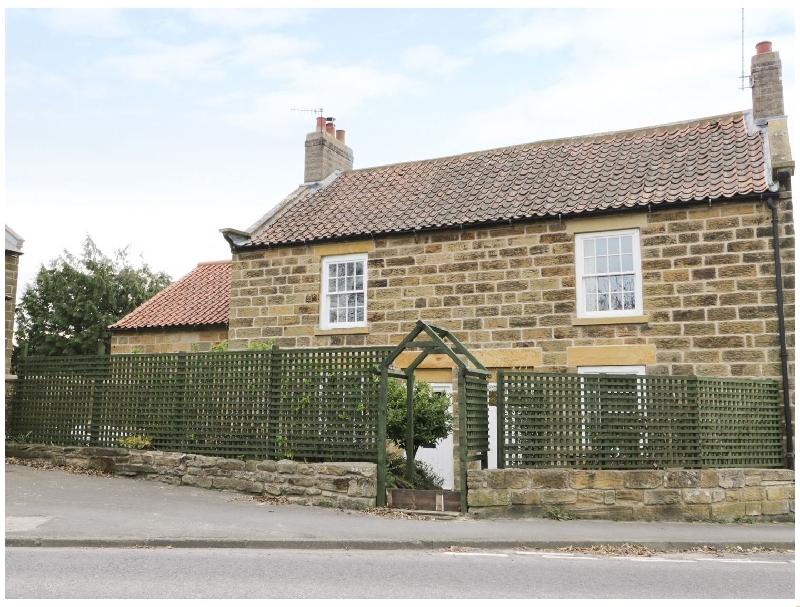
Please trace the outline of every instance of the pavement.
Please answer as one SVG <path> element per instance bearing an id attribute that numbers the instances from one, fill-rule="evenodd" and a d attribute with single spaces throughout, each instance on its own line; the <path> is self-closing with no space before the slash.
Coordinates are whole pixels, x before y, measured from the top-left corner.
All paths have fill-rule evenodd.
<path id="1" fill-rule="evenodd" d="M 460 516 L 440 516 L 427 521 L 414 518 L 391 518 L 362 512 L 263 502 L 242 494 L 171 485 L 140 479 L 92 476 L 7 464 L 5 470 L 5 547 L 140 547 L 297 549 L 438 549 L 459 547 L 481 549 L 549 549 L 631 544 L 657 550 L 684 550 L 705 546 L 723 550 L 731 547 L 794 550 L 795 530 L 793 523 L 728 524 L 529 519 L 477 520 Z"/>

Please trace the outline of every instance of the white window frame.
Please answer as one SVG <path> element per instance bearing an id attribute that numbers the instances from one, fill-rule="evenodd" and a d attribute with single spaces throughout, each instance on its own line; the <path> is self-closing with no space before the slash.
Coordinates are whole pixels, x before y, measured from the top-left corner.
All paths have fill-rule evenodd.
<path id="1" fill-rule="evenodd" d="M 367 327 L 368 298 L 367 293 L 368 269 L 368 255 L 364 253 L 328 256 L 322 258 L 321 277 L 320 312 L 320 329 L 356 328 Z M 330 322 L 330 296 L 338 293 L 329 292 L 329 279 L 330 267 L 335 264 L 347 263 L 348 262 L 358 262 L 363 263 L 363 285 L 359 293 L 363 293 L 364 303 L 364 313 L 363 320 L 348 322 L 344 321 L 336 322 Z"/>
<path id="2" fill-rule="evenodd" d="M 640 233 L 638 229 L 626 229 L 609 231 L 580 233 L 575 235 L 576 306 L 577 318 L 610 318 L 643 315 L 642 278 L 641 256 Z M 593 238 L 632 235 L 632 244 L 635 308 L 627 310 L 613 310 L 593 311 L 587 310 L 584 280 L 584 253 L 586 241 Z M 610 275 L 624 272 L 608 271 L 594 276 Z"/>

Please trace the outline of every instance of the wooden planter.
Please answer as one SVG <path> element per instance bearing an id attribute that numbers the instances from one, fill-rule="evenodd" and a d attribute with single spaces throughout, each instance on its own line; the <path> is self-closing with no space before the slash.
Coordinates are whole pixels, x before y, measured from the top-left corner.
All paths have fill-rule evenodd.
<path id="1" fill-rule="evenodd" d="M 392 489 L 387 489 L 387 506 L 393 508 L 412 510 L 437 511 L 460 511 L 461 505 L 461 493 L 457 491 L 433 490 Z"/>

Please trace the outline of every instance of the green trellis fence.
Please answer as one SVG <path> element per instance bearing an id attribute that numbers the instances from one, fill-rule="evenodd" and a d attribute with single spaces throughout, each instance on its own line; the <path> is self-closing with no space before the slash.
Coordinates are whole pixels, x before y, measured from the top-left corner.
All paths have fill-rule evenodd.
<path id="1" fill-rule="evenodd" d="M 378 347 L 165 354 L 20 359 L 12 410 L 12 436 L 26 436 L 28 441 L 66 445 L 117 446 L 120 438 L 138 434 L 152 436 L 155 449 L 249 459 L 293 457 L 310 461 L 377 461 L 377 427 L 380 387 L 372 370 L 390 354 L 390 348 Z M 499 467 L 615 469 L 682 467 L 784 467 L 783 425 L 778 381 L 770 380 L 686 377 L 515 373 L 498 371 Z M 483 441 L 487 432 L 480 431 L 474 439 Z"/>
<path id="2" fill-rule="evenodd" d="M 498 467 L 616 469 L 760 467 L 784 467 L 783 422 L 779 385 L 776 380 L 637 375 L 516 373 L 499 371 L 498 376 L 498 418 L 501 422 Z"/>
<path id="3" fill-rule="evenodd" d="M 30 357 L 19 360 L 17 385 L 13 404 L 12 435 L 26 435 L 28 441 L 63 445 L 118 446 L 119 439 L 133 435 L 151 435 L 155 449 L 249 459 L 293 457 L 310 461 L 377 461 L 377 416 L 380 389 L 372 370 L 389 353 L 389 348 L 327 348 L 299 350 L 275 349 L 256 351 L 74 357 Z"/>

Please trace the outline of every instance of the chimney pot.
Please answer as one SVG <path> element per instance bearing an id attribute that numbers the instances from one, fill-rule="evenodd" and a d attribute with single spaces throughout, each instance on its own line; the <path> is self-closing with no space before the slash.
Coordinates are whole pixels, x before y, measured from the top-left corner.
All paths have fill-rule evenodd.
<path id="1" fill-rule="evenodd" d="M 757 54 L 762 54 L 772 52 L 772 41 L 763 41 L 756 44 L 756 50 Z"/>
<path id="2" fill-rule="evenodd" d="M 353 169 L 353 152 L 345 143 L 345 130 L 335 130 L 335 124 L 331 118 L 317 117 L 317 131 L 306 134 L 305 147 L 305 163 L 304 182 L 321 182 L 335 171 L 349 171 Z"/>

